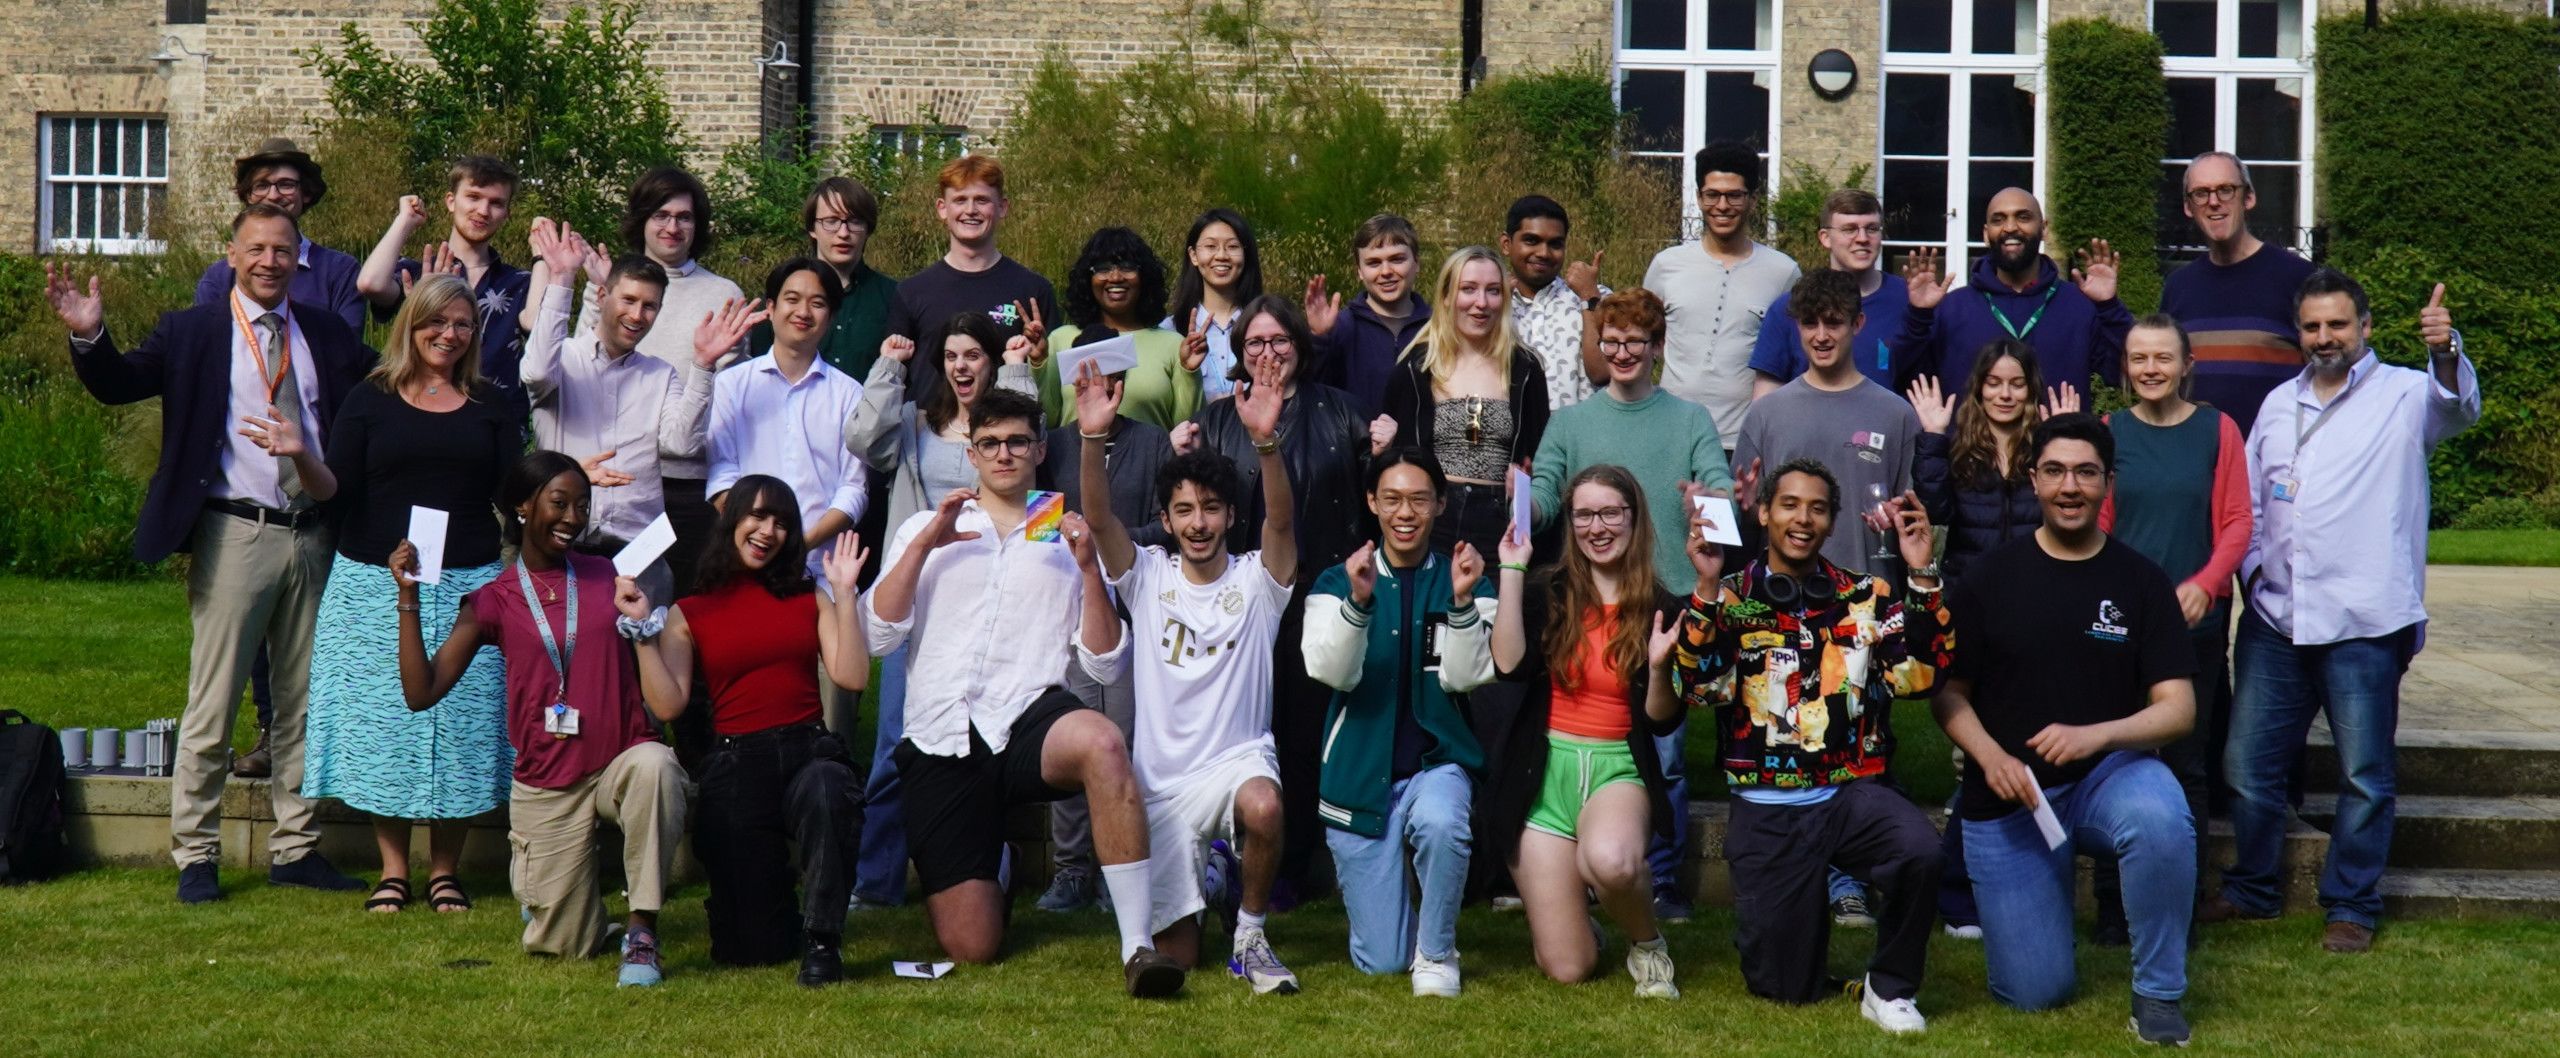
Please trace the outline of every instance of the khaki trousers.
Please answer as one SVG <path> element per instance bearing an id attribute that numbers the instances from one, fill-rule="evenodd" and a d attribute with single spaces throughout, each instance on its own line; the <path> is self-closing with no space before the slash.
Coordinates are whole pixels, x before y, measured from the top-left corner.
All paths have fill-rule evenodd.
<path id="1" fill-rule="evenodd" d="M 662 909 L 667 880 L 684 831 L 690 784 L 671 747 L 648 741 L 626 749 L 601 771 L 563 789 L 544 789 L 513 782 L 510 805 L 511 883 L 516 898 L 531 914 L 521 939 L 527 953 L 576 957 L 592 956 L 603 941 L 607 922 L 595 863 L 597 823 L 614 822 L 623 833 L 623 865 L 630 909 L 650 913 Z"/>
<path id="2" fill-rule="evenodd" d="M 274 714 L 268 737 L 273 766 L 270 788 L 275 823 L 267 846 L 272 863 L 296 862 L 316 849 L 318 833 L 311 804 L 301 795 L 305 723 L 316 617 L 333 559 L 331 534 L 323 529 L 293 530 L 209 510 L 200 513 L 194 532 L 188 590 L 192 631 L 188 696 L 181 719 L 171 792 L 172 856 L 179 866 L 220 859 L 220 799 L 229 771 L 229 749 L 245 683 L 262 643 L 270 652 Z"/>

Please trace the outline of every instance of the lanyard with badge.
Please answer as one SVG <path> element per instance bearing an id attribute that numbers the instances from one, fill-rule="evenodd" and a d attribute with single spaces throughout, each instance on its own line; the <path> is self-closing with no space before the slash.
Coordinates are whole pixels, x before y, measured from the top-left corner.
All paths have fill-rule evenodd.
<path id="1" fill-rule="evenodd" d="M 2308 442 L 2330 419 L 2337 409 L 2350 397 L 2363 380 L 2363 375 L 2352 378 L 2345 390 L 2333 400 L 2306 426 L 2303 422 L 2303 410 L 2299 399 L 2294 405 L 2297 442 L 2292 457 L 2292 466 L 2299 468 Z M 2294 503 L 2299 497 L 2300 482 L 2298 476 L 2279 479 L 2273 483 L 2272 495 L 2275 500 Z"/>
<path id="2" fill-rule="evenodd" d="M 289 315 L 279 327 L 279 347 L 283 365 L 270 370 L 265 354 L 263 342 L 257 337 L 254 326 L 240 307 L 238 299 L 234 297 L 230 302 L 235 321 L 247 346 L 251 351 L 260 372 L 260 378 L 267 384 L 266 404 L 273 406 L 293 357 L 292 330 Z"/>
<path id="3" fill-rule="evenodd" d="M 2013 324 L 1996 303 L 1989 291 L 1976 288 L 1995 320 L 2012 338 L 2023 341 L 2038 324 L 2061 287 L 2058 280 L 2048 286 L 2046 293 L 2036 309 L 2022 326 Z"/>
<path id="4" fill-rule="evenodd" d="M 566 595 L 566 647 L 553 637 L 547 609 L 537 596 L 532 580 L 522 563 L 516 565 L 517 579 L 558 678 L 554 703 L 544 712 L 544 730 L 558 741 L 579 734 L 580 712 L 566 703 L 566 680 L 575 649 L 578 623 L 578 594 L 573 564 L 563 562 Z"/>

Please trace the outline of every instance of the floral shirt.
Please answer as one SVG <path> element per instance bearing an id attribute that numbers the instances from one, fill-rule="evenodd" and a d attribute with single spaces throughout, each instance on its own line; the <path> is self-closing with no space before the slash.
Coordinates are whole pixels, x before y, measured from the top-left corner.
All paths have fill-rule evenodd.
<path id="1" fill-rule="evenodd" d="M 1534 354 L 1546 374 L 1551 411 L 1577 404 L 1595 391 L 1584 370 L 1581 344 L 1584 331 L 1583 300 L 1559 276 L 1533 296 L 1523 297 L 1514 294 L 1510 301 L 1514 327 L 1520 341 Z M 1606 296 L 1612 291 L 1605 285 L 1599 287 L 1599 296 Z"/>

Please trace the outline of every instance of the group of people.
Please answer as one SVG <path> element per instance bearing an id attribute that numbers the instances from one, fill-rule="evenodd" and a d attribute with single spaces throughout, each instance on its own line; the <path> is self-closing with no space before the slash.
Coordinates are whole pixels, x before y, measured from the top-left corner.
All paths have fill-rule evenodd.
<path id="1" fill-rule="evenodd" d="M 1636 287 L 1607 288 L 1552 198 L 1514 202 L 1496 244 L 1451 250 L 1426 286 L 1415 226 L 1381 214 L 1354 234 L 1357 292 L 1269 293 L 1249 219 L 1213 208 L 1191 226 L 1175 269 L 1127 227 L 1096 230 L 1057 290 L 996 245 L 1011 202 L 994 158 L 964 155 L 939 174 L 943 258 L 901 281 L 864 262 L 880 203 L 852 179 L 820 182 L 802 210 L 811 252 L 773 267 L 755 294 L 705 268 L 712 199 L 679 168 L 643 174 L 611 240 L 534 219 L 530 270 L 495 253 L 519 179 L 497 159 L 457 160 L 443 197 L 450 233 L 410 258 L 428 206 L 411 195 L 362 264 L 298 233 L 326 186 L 310 156 L 274 140 L 239 161 L 233 237 L 197 294 L 128 353 L 105 330 L 98 282 L 48 270 L 78 376 L 102 402 L 162 399 L 163 446 L 134 538 L 145 561 L 190 551 L 191 677 L 171 805 L 181 901 L 218 900 L 216 817 L 239 692 L 255 668 L 274 807 L 271 883 L 363 890 L 317 852 L 311 802 L 329 797 L 374 815 L 381 863 L 368 910 L 471 908 L 458 868 L 466 820 L 505 804 L 527 952 L 619 955 L 622 985 L 655 985 L 668 874 L 690 825 L 719 963 L 798 963 L 804 985 L 838 980 L 848 911 L 904 902 L 911 865 L 942 949 L 961 962 L 998 958 L 1019 880 L 1007 818 L 1017 804 L 1052 803 L 1048 911 L 1107 906 L 1131 995 L 1171 995 L 1226 929 L 1229 971 L 1260 994 L 1298 990 L 1265 930 L 1330 880 L 1348 913 L 1350 962 L 1431 996 L 1459 994 L 1458 906 L 1481 894 L 1525 913 L 1539 969 L 1561 982 L 1592 978 L 1614 923 L 1639 997 L 1679 995 L 1662 923 L 1687 918 L 1688 718 L 1714 730 L 1745 987 L 1788 1004 L 1839 991 L 1823 959 L 1835 924 L 1877 931 L 1858 1006 L 1885 1032 L 1918 1032 L 1926 950 L 1938 927 L 1985 944 L 1992 994 L 2028 1010 L 2072 997 L 2075 857 L 2099 861 L 2097 940 L 2132 945 L 2134 1031 L 2178 1044 L 2194 924 L 2279 911 L 2278 846 L 2308 723 L 2328 712 L 2347 781 L 2320 893 L 2333 952 L 2371 944 L 2390 833 L 2397 682 L 2419 638 L 2429 448 L 2479 416 L 2479 388 L 2439 289 L 2421 316 L 2423 371 L 2380 362 L 2362 287 L 2251 235 L 2246 167 L 2218 152 L 2188 166 L 2184 200 L 2211 252 L 2171 274 L 2162 313 L 2135 318 L 2116 296 L 2117 254 L 2100 241 L 2055 264 L 2036 197 L 2011 187 L 1986 203 L 1982 259 L 1956 284 L 1925 250 L 1889 272 L 1876 196 L 1844 188 L 1824 201 L 1815 271 L 1752 239 L 1763 163 L 1743 144 L 1698 152 L 1700 239 L 1661 251 Z M 1926 698 L 1963 761 L 1943 831 L 1896 783 L 1893 703 Z M 2239 858 L 2206 892 L 2199 835 L 2212 812 L 2234 820 Z M 593 835 L 618 826 L 629 919 L 611 923 Z M 619 576 L 611 558 L 664 517 L 677 543 L 646 570 Z M 2126 387 L 2133 404 L 2102 418 L 2080 410 L 2092 375 Z M 429 878 L 410 888 L 411 823 L 429 825 Z M 379 355 L 360 338 L 368 315 L 388 321 Z M 853 739 L 866 695 L 877 733 Z"/>

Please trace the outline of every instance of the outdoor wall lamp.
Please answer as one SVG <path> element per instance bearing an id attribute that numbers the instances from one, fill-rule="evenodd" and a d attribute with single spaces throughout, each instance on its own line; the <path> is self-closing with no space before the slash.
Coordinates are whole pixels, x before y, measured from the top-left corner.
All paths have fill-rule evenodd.
<path id="1" fill-rule="evenodd" d="M 168 35 L 163 38 L 158 51 L 145 58 L 157 64 L 159 72 L 164 75 L 170 74 L 175 63 L 188 58 L 211 59 L 211 52 L 192 52 L 178 36 Z"/>
<path id="2" fill-rule="evenodd" d="M 1810 83 L 1817 95 L 1828 101 L 1837 101 L 1846 97 L 1857 86 L 1858 72 L 1854 59 L 1844 51 L 1834 48 L 1824 50 L 1813 56 L 1808 65 L 1807 72 Z"/>
<path id="3" fill-rule="evenodd" d="M 755 63 L 761 73 L 768 72 L 774 73 L 784 80 L 789 80 L 801 66 L 790 58 L 788 42 L 777 40 L 768 53 L 755 59 Z"/>

